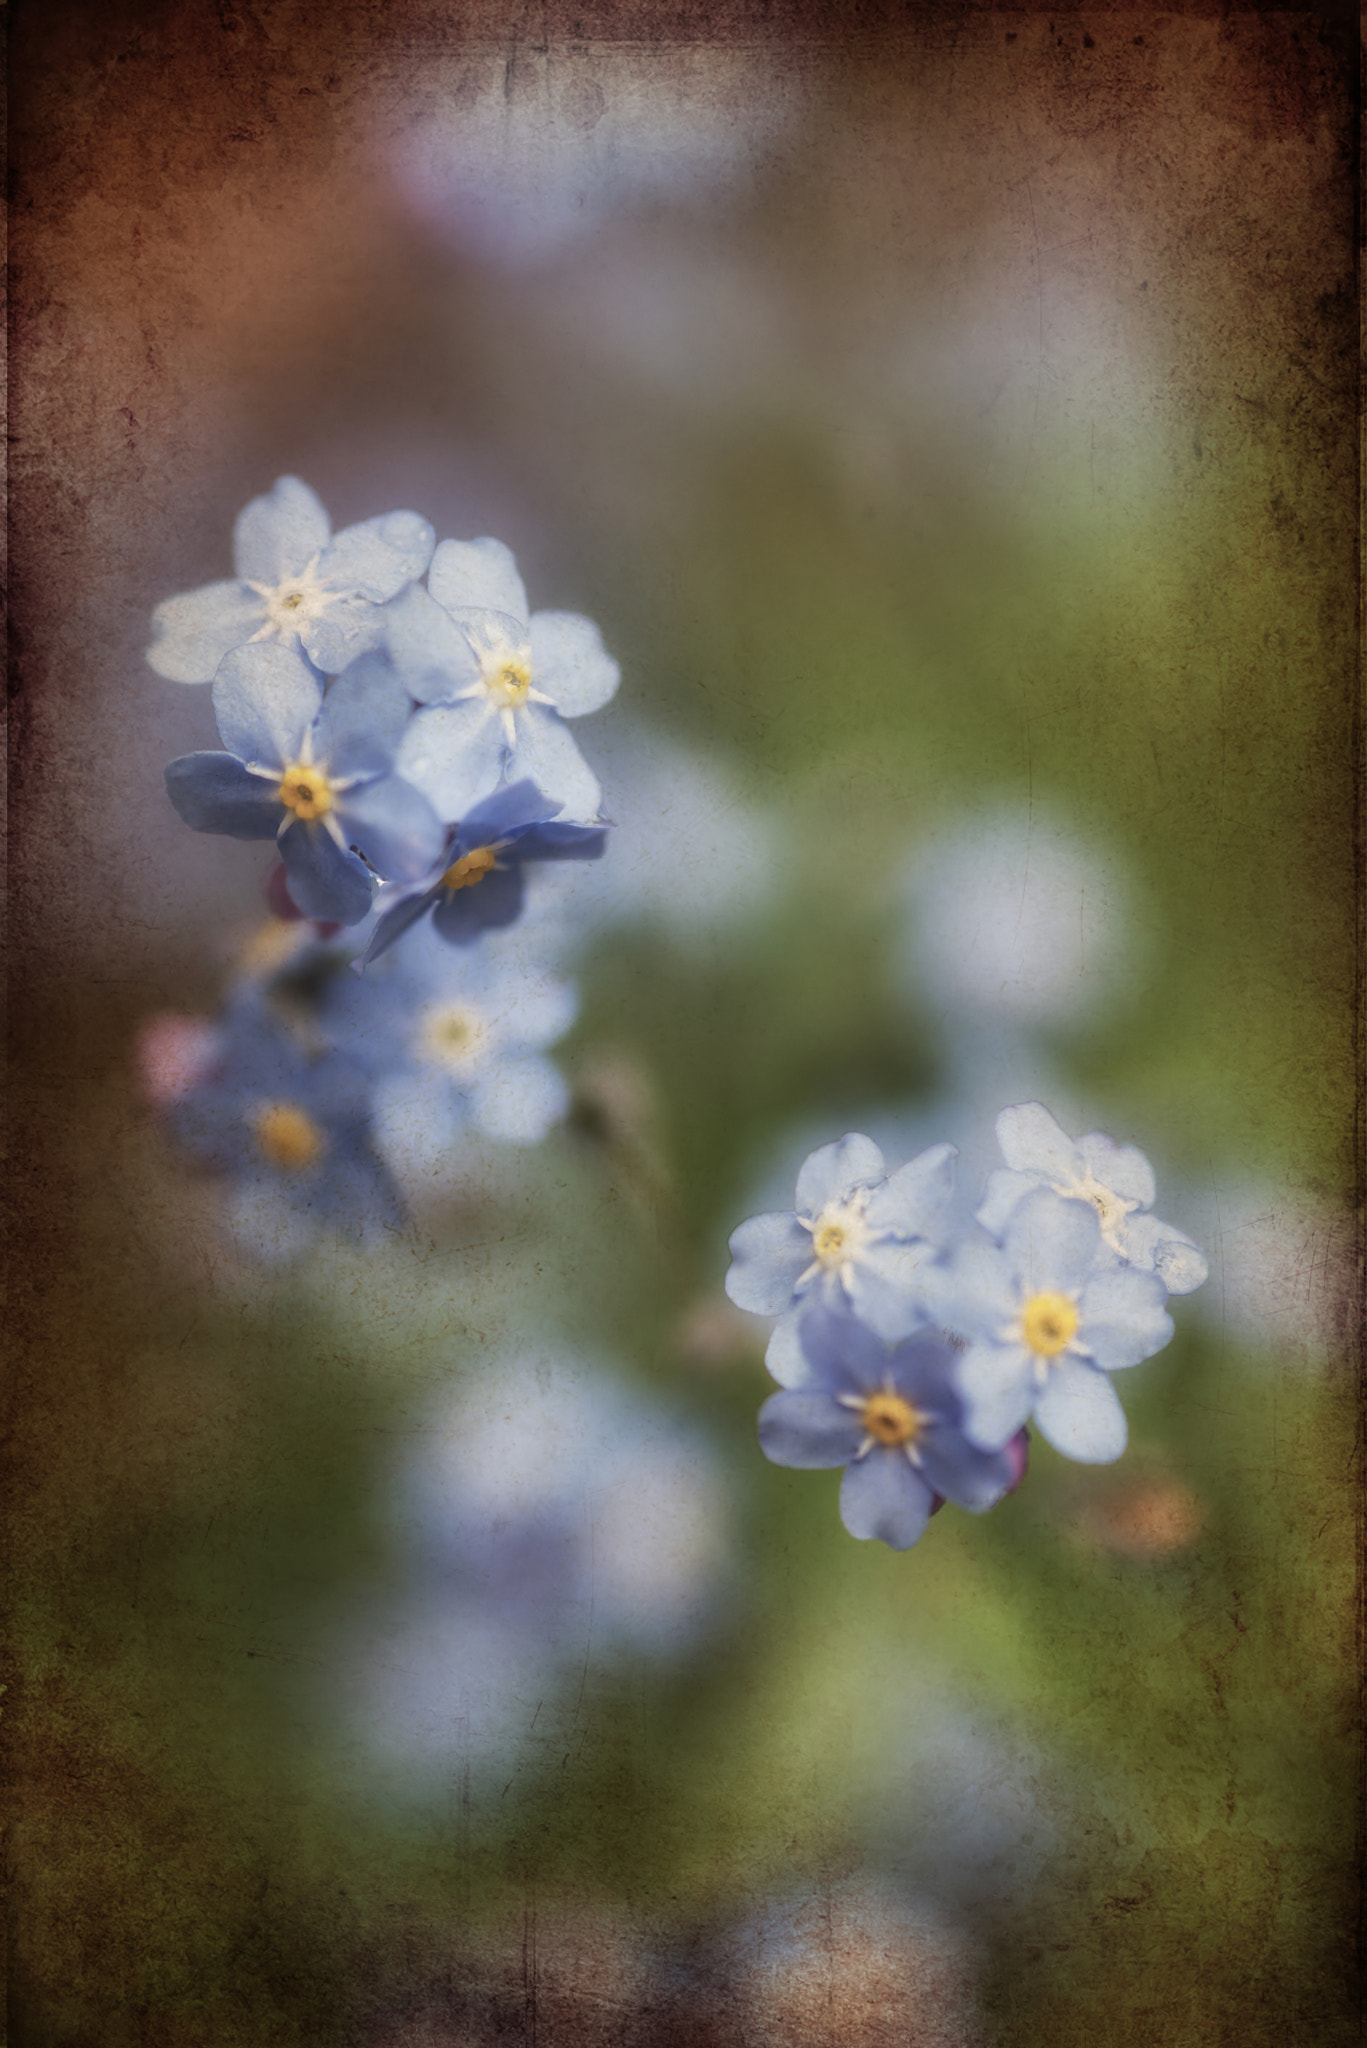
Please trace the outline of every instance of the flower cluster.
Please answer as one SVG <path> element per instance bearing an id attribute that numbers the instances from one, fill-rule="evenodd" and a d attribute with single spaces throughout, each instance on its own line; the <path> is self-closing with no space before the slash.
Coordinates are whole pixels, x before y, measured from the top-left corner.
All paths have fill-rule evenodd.
<path id="1" fill-rule="evenodd" d="M 1124 1451 L 1128 1425 L 1109 1376 L 1158 1352 L 1174 1335 L 1166 1299 L 1203 1283 L 1205 1259 L 1188 1236 L 1153 1217 L 1154 1176 L 1144 1155 L 1096 1133 L 1072 1142 L 1041 1104 L 1004 1109 L 996 1122 L 1005 1168 L 993 1173 L 970 1229 L 945 1225 L 955 1151 L 936 1145 L 891 1175 L 871 1140 L 853 1133 L 811 1155 L 799 1175 L 794 1210 L 752 1217 L 732 1234 L 727 1290 L 737 1306 L 776 1318 L 765 1361 L 781 1388 L 760 1411 L 760 1442 L 771 1461 L 795 1467 L 845 1467 L 840 1515 L 851 1534 L 907 1549 L 945 1499 L 981 1513 L 1010 1492 L 1023 1476 L 1028 1423 L 1065 1456 L 1089 1463 L 1110 1463 Z"/>
<path id="2" fill-rule="evenodd" d="M 398 1199 L 382 1161 L 388 1133 L 414 1119 L 452 1143 L 466 1125 L 513 1143 L 535 1143 L 566 1110 L 566 1087 L 544 1053 L 574 1021 L 574 991 L 535 961 L 489 939 L 523 919 L 529 866 L 601 857 L 608 828 L 599 814 L 600 790 L 565 721 L 601 707 L 615 694 L 620 674 L 590 620 L 564 612 L 531 613 L 511 552 L 497 540 L 441 541 L 418 514 L 397 511 L 332 534 L 325 510 L 307 486 L 288 476 L 241 513 L 234 532 L 234 577 L 167 600 L 155 610 L 149 663 L 169 681 L 209 685 L 222 749 L 185 755 L 165 771 L 170 802 L 195 831 L 275 842 L 279 860 L 267 891 L 282 920 L 311 920 L 315 933 L 291 946 L 287 972 L 246 978 L 217 1024 L 214 1056 L 168 1112 L 174 1135 L 246 1186 L 262 1179 L 291 1206 L 334 1221 L 392 1215 Z M 351 946 L 332 943 L 340 928 L 362 928 Z"/>

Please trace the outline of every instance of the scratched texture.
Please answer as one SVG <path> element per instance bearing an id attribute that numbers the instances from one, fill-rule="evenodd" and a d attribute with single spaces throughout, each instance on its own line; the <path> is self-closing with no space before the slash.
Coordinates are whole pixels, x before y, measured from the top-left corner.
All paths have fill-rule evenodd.
<path id="1" fill-rule="evenodd" d="M 1311 11 L 567 5 L 31 0 L 13 9 L 11 474 L 15 1335 L 9 1763 L 14 2040 L 48 2048 L 811 2043 L 811 2048 L 1345 2043 L 1356 2038 L 1357 1719 L 1355 922 L 1356 412 L 1352 60 L 1340 18 Z M 506 532 L 542 589 L 601 618 L 639 700 L 793 829 L 791 893 L 741 952 L 690 954 L 646 931 L 602 949 L 570 1056 L 582 1109 L 558 1184 L 365 1270 L 252 1273 L 222 1250 L 210 1190 L 178 1176 L 130 1079 L 140 1019 L 211 1006 L 258 886 L 258 852 L 182 834 L 160 797 L 163 762 L 211 740 L 202 695 L 156 682 L 140 660 L 152 603 L 222 573 L 231 514 L 282 470 L 307 476 L 340 522 L 410 501 L 445 533 Z M 1121 1024 L 1085 1033 L 1069 1055 L 1188 1187 L 1267 1189 L 1266 1322 L 1195 1320 L 1128 1394 L 1136 1452 L 1112 1474 L 1041 1460 L 1018 1500 L 899 1559 L 846 1542 L 810 1476 L 753 1469 L 762 1369 L 715 1303 L 726 1237 L 774 1131 L 930 1085 L 930 1038 L 883 993 L 880 865 L 903 840 L 981 792 L 1057 811 L 1119 850 L 1136 879 L 1140 990 Z M 374 1503 L 376 1460 L 417 1394 L 479 1364 L 491 1320 L 534 1290 L 687 1402 L 730 1450 L 739 1507 L 740 1617 L 684 1677 L 616 1676 L 581 1696 L 560 1775 L 508 1799 L 460 1787 L 397 1817 L 366 1805 L 364 1761 L 324 1742 L 328 1629 L 389 1569 Z M 682 294 L 598 347 L 613 276 L 573 249 L 546 270 L 502 270 L 403 213 L 380 166 L 422 118 L 568 67 L 585 121 L 684 53 L 743 142 L 734 190 L 691 202 Z M 952 1735 L 906 1767 L 903 1742 L 941 1703 Z M 616 1058 L 633 1078 L 619 1129 L 593 1092 Z"/>

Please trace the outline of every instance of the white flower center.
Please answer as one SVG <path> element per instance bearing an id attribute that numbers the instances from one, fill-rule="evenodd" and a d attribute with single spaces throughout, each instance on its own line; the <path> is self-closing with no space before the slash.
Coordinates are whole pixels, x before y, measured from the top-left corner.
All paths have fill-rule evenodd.
<path id="1" fill-rule="evenodd" d="M 467 1002 L 430 1004 L 419 1014 L 418 1049 L 423 1058 L 456 1076 L 464 1076 L 477 1066 L 492 1042 L 493 1034 L 489 1021 L 475 1006 Z"/>
<path id="2" fill-rule="evenodd" d="M 1052 1184 L 1054 1192 L 1066 1198 L 1083 1199 L 1090 1203 L 1098 1214 L 1103 1239 L 1117 1254 L 1124 1255 L 1123 1228 L 1127 1216 L 1140 1206 L 1138 1202 L 1124 1198 L 1099 1182 L 1089 1172 L 1069 1185 Z"/>
<path id="3" fill-rule="evenodd" d="M 854 1267 L 874 1238 L 864 1214 L 869 1194 L 867 1189 L 857 1189 L 843 1200 L 830 1202 L 812 1219 L 798 1217 L 799 1225 L 811 1233 L 814 1260 L 801 1277 L 799 1284 L 821 1271 L 837 1274 L 848 1290 Z"/>
<path id="4" fill-rule="evenodd" d="M 264 600 L 267 624 L 254 638 L 278 637 L 285 641 L 297 636 L 326 613 L 338 594 L 329 590 L 316 576 L 316 556 L 299 575 L 286 579 L 274 587 L 252 582 L 249 587 Z"/>

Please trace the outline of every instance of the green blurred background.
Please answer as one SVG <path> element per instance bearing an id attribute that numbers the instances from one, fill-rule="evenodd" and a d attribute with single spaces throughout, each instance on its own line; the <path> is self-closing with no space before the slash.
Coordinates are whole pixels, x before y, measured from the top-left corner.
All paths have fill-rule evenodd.
<path id="1" fill-rule="evenodd" d="M 1354 489 L 1351 99 L 1334 22 L 1314 14 L 934 13 L 914 21 L 569 15 L 174 5 L 21 12 L 17 33 L 17 1030 L 18 1410 L 7 1735 L 15 1781 L 16 2039 L 37 2043 L 1154 2042 L 1350 2041 L 1356 1813 L 1353 1031 Z M 630 719 L 642 757 L 688 748 L 710 795 L 676 849 L 678 898 L 605 913 L 578 966 L 583 1015 L 561 1055 L 578 1103 L 569 1128 L 391 1248 L 254 1268 L 224 1240 L 212 1188 L 185 1178 L 138 1094 L 132 1048 L 148 1015 L 210 1010 L 257 915 L 260 851 L 185 837 L 161 800 L 162 763 L 213 738 L 204 694 L 162 683 L 140 663 L 152 603 L 225 572 L 231 516 L 282 471 L 307 477 L 340 525 L 398 504 L 513 545 L 535 603 L 590 612 L 624 667 L 622 695 L 582 736 Z M 753 1447 L 763 1334 L 724 1303 L 725 1239 L 779 1161 L 870 1116 L 931 1119 L 961 1091 L 954 1018 L 904 969 L 906 863 L 964 821 L 1039 812 L 1123 884 L 1124 987 L 1054 1014 L 1032 1051 L 1159 1166 L 1161 1209 L 1215 1254 L 1207 1297 L 1177 1303 L 1174 1345 L 1125 1381 L 1133 1448 L 1114 1470 L 1072 1467 L 1038 1444 L 1025 1488 L 982 1521 L 947 1511 L 906 1557 L 843 1535 L 831 1477 L 772 1470 Z M 688 1657 L 595 1664 L 565 1749 L 496 1783 L 454 1770 L 420 1797 L 388 1797 L 332 1708 L 339 1630 L 404 1584 L 384 1488 L 416 1416 L 530 1328 L 605 1359 L 708 1436 L 733 1499 L 731 1580 L 715 1626 Z"/>

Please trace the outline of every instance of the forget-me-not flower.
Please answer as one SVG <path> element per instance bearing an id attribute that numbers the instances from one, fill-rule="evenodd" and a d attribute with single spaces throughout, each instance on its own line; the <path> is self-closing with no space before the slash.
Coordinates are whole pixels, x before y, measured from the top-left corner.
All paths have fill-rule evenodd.
<path id="1" fill-rule="evenodd" d="M 434 553 L 426 591 L 414 588 L 390 609 L 389 648 L 421 706 L 404 740 L 399 769 L 424 791 L 447 822 L 456 821 L 503 781 L 529 779 L 561 804 L 566 820 L 594 821 L 602 794 L 564 721 L 600 709 L 617 691 L 621 670 L 604 649 L 597 626 L 578 614 L 530 611 L 511 550 L 495 539 L 483 538 L 469 542 L 443 541 Z"/>
<path id="2" fill-rule="evenodd" d="M 1008 1106 L 997 1118 L 996 1131 L 1007 1168 L 993 1172 L 976 1219 L 997 1238 L 1019 1201 L 1035 1187 L 1049 1187 L 1058 1195 L 1085 1200 L 1097 1211 L 1104 1248 L 1118 1261 L 1158 1275 L 1170 1293 L 1183 1295 L 1199 1287 L 1207 1278 L 1207 1261 L 1197 1245 L 1184 1233 L 1150 1214 L 1156 1191 L 1153 1170 L 1142 1152 L 1095 1132 L 1072 1142 L 1040 1102 Z"/>
<path id="3" fill-rule="evenodd" d="M 363 968 L 380 957 L 408 930 L 430 912 L 433 929 L 449 944 L 469 946 L 485 931 L 507 927 L 521 916 L 525 894 L 524 863 L 595 860 L 601 856 L 608 828 L 559 821 L 560 803 L 544 797 L 529 780 L 502 787 L 470 811 L 453 832 L 435 877 L 415 885 L 394 887 L 381 898 L 375 931 L 359 965 Z"/>
<path id="4" fill-rule="evenodd" d="M 849 1308 L 888 1342 L 929 1321 L 918 1293 L 919 1279 L 933 1252 L 930 1235 L 935 1217 L 952 1192 L 954 1146 L 935 1145 L 889 1176 L 880 1150 L 866 1135 L 849 1134 L 811 1154 L 799 1173 L 794 1211 L 769 1213 L 748 1219 L 729 1238 L 733 1261 L 725 1279 L 727 1294 L 742 1309 L 779 1317 L 766 1353 L 766 1366 L 780 1385 L 796 1386 L 806 1378 L 807 1368 L 798 1335 L 798 1319 L 803 1307 Z"/>
<path id="5" fill-rule="evenodd" d="M 578 1008 L 574 988 L 550 972 L 511 956 L 456 955 L 428 925 L 419 925 L 363 978 L 346 974 L 329 988 L 324 1023 L 334 1042 L 375 1076 L 377 1118 L 390 1157 L 454 1148 L 470 1123 L 489 1136 L 521 1144 L 537 1143 L 568 1110 L 569 1093 L 562 1077 L 543 1051 L 569 1030 Z"/>
<path id="6" fill-rule="evenodd" d="M 354 1063 L 315 1044 L 255 989 L 231 1002 L 217 1025 L 212 1055 L 164 1112 L 164 1127 L 180 1150 L 228 1178 L 239 1201 L 271 1204 L 300 1221 L 362 1235 L 401 1224 L 403 1207 L 394 1180 L 371 1145 L 370 1078 Z"/>
<path id="7" fill-rule="evenodd" d="M 428 874 L 441 849 L 445 831 L 424 796 L 392 772 L 393 753 L 409 717 L 409 700 L 382 654 L 362 657 L 324 693 L 322 680 L 298 649 L 265 642 L 227 654 L 213 683 L 213 704 L 226 752 L 201 752 L 179 758 L 166 769 L 167 792 L 181 817 L 196 830 L 245 839 L 277 838 L 291 898 L 306 917 L 349 925 L 359 922 L 372 906 L 372 869 L 383 878 L 413 882 Z"/>
<path id="8" fill-rule="evenodd" d="M 296 477 L 281 477 L 270 493 L 249 503 L 235 522 L 233 547 L 236 576 L 168 599 L 155 608 L 147 660 L 158 673 L 172 681 L 201 684 L 213 678 L 224 656 L 240 646 L 263 640 L 300 648 L 326 674 L 336 673 L 381 643 L 385 628 L 384 606 L 427 569 L 435 538 L 431 524 L 413 512 L 398 511 L 360 523 L 332 536 L 327 513 L 313 492 Z"/>
<path id="9" fill-rule="evenodd" d="M 1099 1214 L 1091 1203 L 1037 1187 L 1022 1198 L 1005 1224 L 1002 1247 L 971 1243 L 960 1246 L 947 1267 L 926 1276 L 935 1318 L 969 1341 L 956 1366 L 956 1381 L 966 1403 L 965 1431 L 986 1450 L 1002 1446 L 1030 1419 L 1062 1454 L 1089 1464 L 1118 1459 L 1128 1439 L 1125 1415 L 1108 1375 L 1153 1355 L 1171 1340 L 1174 1326 L 1164 1306 L 1167 1292 L 1158 1276 L 1105 1261 Z"/>
<path id="10" fill-rule="evenodd" d="M 904 1551 L 920 1538 L 939 1497 L 979 1513 L 991 1507 L 1018 1483 L 1022 1466 L 1009 1447 L 982 1449 L 964 1433 L 964 1405 L 953 1380 L 954 1352 L 941 1337 L 918 1334 L 890 1349 L 852 1315 L 815 1309 L 801 1317 L 800 1340 L 809 1368 L 807 1383 L 772 1395 L 760 1410 L 759 1437 L 766 1456 L 777 1464 L 803 1468 L 846 1467 L 840 1494 L 840 1517 L 850 1534 Z"/>

